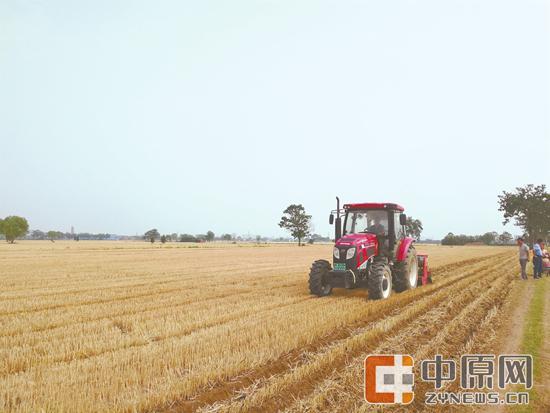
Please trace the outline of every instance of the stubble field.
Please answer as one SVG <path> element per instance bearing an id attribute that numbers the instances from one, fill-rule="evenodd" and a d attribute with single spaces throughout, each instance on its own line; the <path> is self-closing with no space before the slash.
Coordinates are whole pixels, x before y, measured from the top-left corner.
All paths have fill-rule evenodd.
<path id="1" fill-rule="evenodd" d="M 396 295 L 384 301 L 367 301 L 364 290 L 336 290 L 331 297 L 311 297 L 307 287 L 307 274 L 312 260 L 331 257 L 331 245 L 299 247 L 292 245 L 246 246 L 223 244 L 190 247 L 184 244 L 152 245 L 133 242 L 40 242 L 22 241 L 15 245 L 0 244 L 0 411 L 27 412 L 174 412 L 361 411 L 369 409 L 362 401 L 362 360 L 367 353 L 407 353 L 418 359 L 436 354 L 456 355 L 486 350 L 495 341 L 495 325 L 517 271 L 514 252 L 511 248 L 418 246 L 417 250 L 429 253 L 434 284 Z M 423 411 L 420 399 L 412 406 Z"/>

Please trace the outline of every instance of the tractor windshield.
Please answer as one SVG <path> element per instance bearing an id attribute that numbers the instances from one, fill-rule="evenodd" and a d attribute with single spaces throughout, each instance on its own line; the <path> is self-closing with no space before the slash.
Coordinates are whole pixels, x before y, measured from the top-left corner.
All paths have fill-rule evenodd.
<path id="1" fill-rule="evenodd" d="M 385 235 L 388 231 L 388 212 L 385 210 L 349 210 L 346 215 L 345 222 L 345 230 L 344 234 L 352 234 L 370 232 L 380 235 Z"/>

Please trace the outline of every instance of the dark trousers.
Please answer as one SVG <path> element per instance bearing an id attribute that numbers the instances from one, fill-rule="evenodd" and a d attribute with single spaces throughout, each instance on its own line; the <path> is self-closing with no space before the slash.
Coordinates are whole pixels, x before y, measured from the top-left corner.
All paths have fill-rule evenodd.
<path id="1" fill-rule="evenodd" d="M 533 257 L 534 277 L 536 278 L 540 278 L 542 274 L 542 257 L 534 256 L 536 257 Z"/>

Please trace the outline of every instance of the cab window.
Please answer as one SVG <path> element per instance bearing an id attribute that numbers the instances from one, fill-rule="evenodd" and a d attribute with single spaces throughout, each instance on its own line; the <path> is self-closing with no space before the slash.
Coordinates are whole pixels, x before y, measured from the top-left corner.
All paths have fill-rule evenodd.
<path id="1" fill-rule="evenodd" d="M 396 239 L 401 239 L 405 237 L 405 233 L 404 228 L 400 223 L 400 214 L 396 212 L 393 214 L 394 218 L 394 226 Z"/>

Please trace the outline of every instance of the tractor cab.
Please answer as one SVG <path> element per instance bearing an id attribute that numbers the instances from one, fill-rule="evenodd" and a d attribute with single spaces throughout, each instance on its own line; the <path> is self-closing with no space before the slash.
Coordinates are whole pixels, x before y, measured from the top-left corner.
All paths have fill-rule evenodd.
<path id="1" fill-rule="evenodd" d="M 388 203 L 361 203 L 359 204 L 345 204 L 342 212 L 339 207 L 330 216 L 329 223 L 334 223 L 334 213 L 336 213 L 335 240 L 335 259 L 336 257 L 336 249 L 353 246 L 362 250 L 366 244 L 366 251 L 358 255 L 358 261 L 364 261 L 378 255 L 391 256 L 396 254 L 396 248 L 398 241 L 405 238 L 405 232 L 406 216 L 403 212 L 404 208 L 396 204 Z"/>
<path id="2" fill-rule="evenodd" d="M 320 296 L 329 294 L 333 287 L 355 288 L 360 287 L 368 288 L 370 299 L 387 298 L 391 293 L 392 288 L 399 292 L 414 288 L 429 281 L 429 275 L 426 255 L 417 255 L 414 245 L 414 239 L 406 236 L 406 217 L 403 206 L 392 203 L 365 203 L 345 204 L 341 210 L 339 199 L 337 197 L 337 209 L 330 214 L 329 220 L 330 224 L 335 224 L 335 244 L 333 250 L 333 266 L 326 260 L 315 261 L 310 272 L 310 289 L 312 293 Z"/>
<path id="3" fill-rule="evenodd" d="M 397 240 L 405 239 L 405 234 L 406 216 L 403 212 L 404 208 L 396 204 L 386 203 L 365 203 L 361 204 L 348 204 L 344 205 L 344 209 L 343 236 L 354 234 L 373 234 L 382 245 L 379 247 L 384 247 L 390 251 L 394 250 Z"/>

